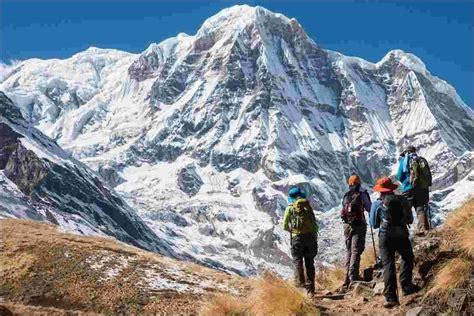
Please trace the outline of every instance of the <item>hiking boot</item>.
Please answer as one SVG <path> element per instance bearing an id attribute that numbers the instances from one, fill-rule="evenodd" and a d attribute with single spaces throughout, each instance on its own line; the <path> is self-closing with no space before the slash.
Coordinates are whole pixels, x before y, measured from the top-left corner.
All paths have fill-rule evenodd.
<path id="1" fill-rule="evenodd" d="M 388 309 L 398 306 L 399 304 L 398 300 L 388 300 L 384 303 L 383 307 Z"/>
<path id="2" fill-rule="evenodd" d="M 421 287 L 415 284 L 412 285 L 412 286 L 406 289 L 402 290 L 403 296 L 405 296 L 413 294 L 421 290 Z"/>

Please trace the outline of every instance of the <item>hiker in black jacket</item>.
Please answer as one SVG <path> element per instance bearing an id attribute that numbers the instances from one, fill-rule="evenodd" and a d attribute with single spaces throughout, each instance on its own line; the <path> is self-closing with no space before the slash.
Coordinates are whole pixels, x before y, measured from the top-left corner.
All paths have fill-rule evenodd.
<path id="1" fill-rule="evenodd" d="M 397 290 L 397 284 L 395 258 L 396 251 L 401 256 L 400 273 L 400 284 L 402 289 L 403 295 L 409 295 L 419 290 L 419 287 L 412 283 L 414 259 L 413 249 L 409 238 L 409 234 L 407 225 L 413 223 L 413 215 L 411 211 L 409 203 L 406 198 L 400 195 L 395 195 L 394 190 L 398 187 L 389 177 L 378 180 L 373 190 L 381 194 L 379 199 L 372 204 L 369 221 L 372 228 L 379 228 L 379 246 L 383 267 L 384 285 L 385 283 L 384 294 L 386 301 L 383 307 L 390 308 L 399 305 Z"/>

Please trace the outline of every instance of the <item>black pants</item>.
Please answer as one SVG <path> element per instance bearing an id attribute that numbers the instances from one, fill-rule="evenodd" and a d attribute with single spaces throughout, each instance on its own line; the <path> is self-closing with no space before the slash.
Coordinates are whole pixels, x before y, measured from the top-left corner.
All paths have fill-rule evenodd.
<path id="1" fill-rule="evenodd" d="M 413 286 L 412 280 L 414 260 L 413 249 L 407 234 L 397 235 L 399 234 L 393 234 L 389 231 L 383 231 L 379 233 L 379 241 L 380 253 L 383 265 L 383 272 L 385 288 L 384 293 L 386 300 L 398 300 L 397 291 L 397 284 L 395 260 L 395 252 L 399 253 L 401 257 L 400 273 L 399 277 L 402 290 L 407 291 Z"/>
<path id="2" fill-rule="evenodd" d="M 405 196 L 409 202 L 411 207 L 415 208 L 416 213 L 418 221 L 417 226 L 417 230 L 421 232 L 421 231 L 425 231 L 430 229 L 429 218 L 429 188 L 415 188 L 410 190 L 403 192 L 403 196 Z"/>
<path id="3" fill-rule="evenodd" d="M 317 245 L 317 235 L 311 233 L 309 234 L 303 234 L 296 236 L 292 237 L 292 246 L 291 251 L 295 268 L 295 277 L 296 285 L 300 287 L 306 287 L 309 292 L 314 292 L 314 284 L 315 274 L 314 259 L 318 252 Z M 306 277 L 305 275 L 305 271 L 306 269 Z"/>
<path id="4" fill-rule="evenodd" d="M 344 233 L 346 249 L 346 263 L 345 261 L 346 275 L 344 285 L 349 285 L 351 282 L 359 279 L 359 273 L 360 261 L 361 255 L 365 248 L 365 239 L 367 230 L 367 226 L 365 221 L 361 224 L 356 226 L 352 226 L 348 224 L 344 224 Z"/>

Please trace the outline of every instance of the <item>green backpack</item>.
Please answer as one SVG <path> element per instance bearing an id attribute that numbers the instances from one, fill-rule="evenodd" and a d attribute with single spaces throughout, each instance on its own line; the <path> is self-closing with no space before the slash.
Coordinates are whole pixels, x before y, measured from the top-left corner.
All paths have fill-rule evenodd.
<path id="1" fill-rule="evenodd" d="M 419 156 L 415 156 L 410 159 L 410 182 L 414 188 L 429 188 L 432 184 L 432 177 L 429 165 L 426 159 Z"/>
<path id="2" fill-rule="evenodd" d="M 292 204 L 289 216 L 289 223 L 291 232 L 297 235 L 302 234 L 314 232 L 314 228 L 316 224 L 316 220 L 312 209 L 310 205 L 308 200 L 304 199 L 299 199 Z"/>

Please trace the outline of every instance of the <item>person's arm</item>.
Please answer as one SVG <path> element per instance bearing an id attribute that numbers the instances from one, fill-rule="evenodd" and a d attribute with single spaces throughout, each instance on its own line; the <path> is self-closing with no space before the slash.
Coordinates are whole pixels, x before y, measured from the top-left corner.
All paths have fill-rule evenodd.
<path id="1" fill-rule="evenodd" d="M 371 202 L 370 197 L 367 191 L 364 191 L 361 195 L 364 208 L 366 212 L 370 212 L 371 210 L 372 203 Z"/>
<path id="2" fill-rule="evenodd" d="M 375 228 L 379 228 L 380 224 L 379 214 L 379 210 L 380 202 L 376 201 L 371 206 L 371 208 L 369 216 L 369 223 L 371 227 Z"/>
<path id="3" fill-rule="evenodd" d="M 405 158 L 402 157 L 399 161 L 399 165 L 397 173 L 397 180 L 403 183 L 406 177 L 406 173 L 405 175 L 403 169 L 405 168 L 403 167 L 404 165 Z"/>
<path id="4" fill-rule="evenodd" d="M 413 223 L 414 219 L 412 211 L 412 209 L 410 206 L 410 204 L 406 198 L 402 197 L 402 206 L 404 210 L 405 216 L 405 220 L 407 225 L 409 225 Z"/>
<path id="5" fill-rule="evenodd" d="M 429 186 L 432 186 L 432 175 L 431 170 L 429 164 L 425 158 L 426 167 L 427 166 L 429 181 Z"/>
<path id="6" fill-rule="evenodd" d="M 289 217 L 289 215 L 291 207 L 289 205 L 284 212 L 283 225 L 283 229 L 289 232 L 290 232 Z"/>
<path id="7" fill-rule="evenodd" d="M 314 211 L 311 211 L 311 214 L 314 222 L 314 226 L 313 230 L 315 234 L 318 234 L 319 230 L 319 226 L 318 226 L 316 218 L 314 214 Z"/>

